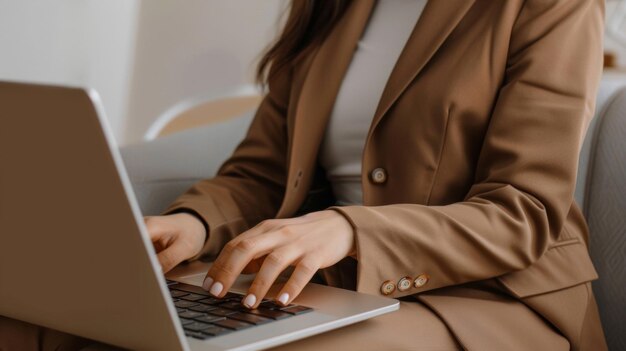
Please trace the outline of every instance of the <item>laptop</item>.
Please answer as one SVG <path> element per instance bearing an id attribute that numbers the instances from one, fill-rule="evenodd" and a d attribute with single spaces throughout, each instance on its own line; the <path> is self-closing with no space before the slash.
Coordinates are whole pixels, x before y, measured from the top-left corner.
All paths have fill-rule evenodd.
<path id="1" fill-rule="evenodd" d="M 105 118 L 99 98 L 93 90 L 6 82 L 0 82 L 0 315 L 47 327 L 123 348 L 146 350 L 259 350 L 286 343 L 368 319 L 399 309 L 397 300 L 310 283 L 290 307 L 282 307 L 269 300 L 262 303 L 262 308 L 250 312 L 239 304 L 252 279 L 242 275 L 224 300 L 215 299 L 199 287 L 209 265 L 201 262 L 179 266 L 166 278 L 162 273 L 119 153 Z M 267 296 L 274 298 L 276 287 Z"/>

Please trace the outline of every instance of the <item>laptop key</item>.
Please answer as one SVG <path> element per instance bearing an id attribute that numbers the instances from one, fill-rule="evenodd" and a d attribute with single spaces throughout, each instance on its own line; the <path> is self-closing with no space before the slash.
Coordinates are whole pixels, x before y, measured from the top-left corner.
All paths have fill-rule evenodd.
<path id="1" fill-rule="evenodd" d="M 228 318 L 242 321 L 256 325 L 258 325 L 266 323 L 273 321 L 273 319 L 253 314 L 238 312 L 238 313 L 228 316 Z"/>
<path id="2" fill-rule="evenodd" d="M 203 313 L 201 313 L 193 311 L 186 311 L 182 313 L 180 313 L 178 314 L 180 318 L 185 318 L 194 319 L 203 315 Z"/>
<path id="3" fill-rule="evenodd" d="M 296 315 L 312 311 L 312 309 L 308 307 L 296 305 L 292 306 L 288 306 L 282 309 L 281 310 L 281 311 Z"/>
<path id="4" fill-rule="evenodd" d="M 175 289 L 197 294 L 207 296 L 211 296 L 208 291 L 205 290 L 200 287 L 187 284 L 180 283 L 176 285 L 175 284 Z"/>
<path id="5" fill-rule="evenodd" d="M 188 319 L 184 318 L 180 318 L 181 323 L 183 326 L 186 325 L 193 323 L 195 321 Z"/>
<path id="6" fill-rule="evenodd" d="M 178 298 L 184 296 L 191 294 L 190 293 L 182 291 L 176 290 L 170 290 L 171 297 L 174 298 Z"/>
<path id="7" fill-rule="evenodd" d="M 216 298 L 210 297 L 197 301 L 204 304 L 213 305 L 217 305 L 225 302 L 221 300 Z"/>
<path id="8" fill-rule="evenodd" d="M 217 308 L 217 307 L 209 305 L 197 304 L 199 305 L 191 307 L 188 309 L 196 312 L 200 312 L 205 313 L 203 312 L 208 312 Z"/>
<path id="9" fill-rule="evenodd" d="M 179 301 L 174 302 L 174 303 L 175 306 L 181 308 L 189 308 L 198 305 L 198 303 L 193 302 L 189 301 L 181 300 Z"/>
<path id="10" fill-rule="evenodd" d="M 274 301 L 268 300 L 270 301 L 265 301 L 260 304 L 259 303 L 259 307 L 275 310 L 281 310 L 285 308 L 296 306 L 295 304 L 291 304 L 286 306 L 284 306 Z"/>
<path id="11" fill-rule="evenodd" d="M 232 330 L 225 328 L 217 326 L 211 326 L 210 328 L 204 329 L 200 332 L 207 334 L 211 336 L 217 336 L 225 334 L 232 332 Z"/>
<path id="12" fill-rule="evenodd" d="M 209 313 L 214 315 L 223 316 L 225 317 L 232 314 L 237 313 L 237 311 L 221 308 L 216 308 L 216 309 L 209 311 Z"/>
<path id="13" fill-rule="evenodd" d="M 186 295 L 180 296 L 181 299 L 189 301 L 196 301 L 201 300 L 206 298 L 207 297 L 202 295 L 190 293 L 186 293 Z"/>
<path id="14" fill-rule="evenodd" d="M 185 335 L 191 337 L 198 339 L 203 340 L 210 338 L 212 336 L 199 332 L 189 331 L 185 331 Z"/>
<path id="15" fill-rule="evenodd" d="M 243 297 L 243 295 L 230 292 L 227 292 L 223 299 L 237 299 L 241 300 Z"/>
<path id="16" fill-rule="evenodd" d="M 247 311 L 247 313 L 253 314 L 273 319 L 278 320 L 286 318 L 293 316 L 292 314 L 288 313 L 278 310 L 274 310 L 263 308 L 257 308 L 259 309 L 255 309 Z"/>
<path id="17" fill-rule="evenodd" d="M 195 321 L 191 323 L 183 326 L 183 327 L 185 330 L 194 331 L 200 331 L 208 328 L 212 325 Z"/>
<path id="18" fill-rule="evenodd" d="M 239 302 L 229 302 L 223 303 L 218 306 L 221 308 L 225 308 L 234 310 L 238 311 L 242 311 L 248 308 L 246 308 L 246 307 L 241 304 L 241 302 L 237 301 Z"/>
<path id="19" fill-rule="evenodd" d="M 177 313 L 181 313 L 186 311 L 186 309 L 177 307 L 176 308 Z"/>
<path id="20" fill-rule="evenodd" d="M 254 325 L 252 324 L 236 320 L 230 319 L 226 319 L 214 322 L 212 323 L 218 326 L 235 330 L 239 330 L 251 327 Z"/>
<path id="21" fill-rule="evenodd" d="M 228 301 L 241 301 L 245 296 L 237 294 L 228 293 L 228 294 L 224 296 L 221 300 Z"/>
<path id="22" fill-rule="evenodd" d="M 263 301 L 258 305 L 261 307 L 269 309 L 275 308 L 280 306 L 274 302 L 274 301 L 269 300 L 265 300 L 267 301 Z"/>
<path id="23" fill-rule="evenodd" d="M 226 317 L 219 316 L 213 315 L 202 315 L 202 316 L 194 318 L 197 321 L 205 323 L 212 323 L 221 320 L 225 319 Z"/>

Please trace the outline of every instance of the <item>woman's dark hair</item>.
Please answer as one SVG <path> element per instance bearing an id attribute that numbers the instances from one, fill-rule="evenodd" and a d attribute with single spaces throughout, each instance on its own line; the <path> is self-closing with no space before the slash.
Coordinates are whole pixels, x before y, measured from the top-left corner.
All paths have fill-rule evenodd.
<path id="1" fill-rule="evenodd" d="M 256 73 L 257 82 L 263 85 L 270 79 L 272 75 L 281 70 L 324 39 L 349 5 L 350 0 L 291 0 L 289 17 L 281 34 L 278 38 L 261 57 Z"/>

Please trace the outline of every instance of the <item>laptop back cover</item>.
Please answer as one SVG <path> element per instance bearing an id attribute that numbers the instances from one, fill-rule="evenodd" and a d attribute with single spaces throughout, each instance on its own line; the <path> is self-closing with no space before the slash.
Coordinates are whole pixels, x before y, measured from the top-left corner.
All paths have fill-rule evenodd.
<path id="1" fill-rule="evenodd" d="M 93 102 L 94 95 L 82 89 L 76 89 L 0 82 L 0 315 L 6 316 L 130 349 L 179 350 L 187 348 L 180 325 L 170 317 L 176 313 L 161 275 L 156 273 L 157 261 L 146 232 L 118 153 L 105 122 Z"/>

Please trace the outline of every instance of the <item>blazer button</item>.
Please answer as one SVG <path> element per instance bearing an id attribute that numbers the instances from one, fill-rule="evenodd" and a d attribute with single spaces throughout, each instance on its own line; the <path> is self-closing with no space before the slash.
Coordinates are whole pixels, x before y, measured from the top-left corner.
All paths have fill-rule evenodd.
<path id="1" fill-rule="evenodd" d="M 377 184 L 382 184 L 386 182 L 387 180 L 387 173 L 385 169 L 383 168 L 376 168 L 371 172 L 370 176 L 372 181 Z"/>
<path id="2" fill-rule="evenodd" d="M 404 277 L 398 281 L 397 286 L 398 290 L 402 292 L 410 289 L 412 284 L 411 279 L 413 278 L 409 277 Z"/>
<path id="3" fill-rule="evenodd" d="M 394 283 L 392 281 L 388 280 L 384 282 L 383 283 L 381 287 L 381 293 L 385 295 L 387 295 L 391 294 L 395 291 L 396 287 Z"/>
<path id="4" fill-rule="evenodd" d="M 416 288 L 420 288 L 424 286 L 429 280 L 429 276 L 426 274 L 422 274 L 417 277 L 416 277 L 414 281 L 414 285 Z"/>

